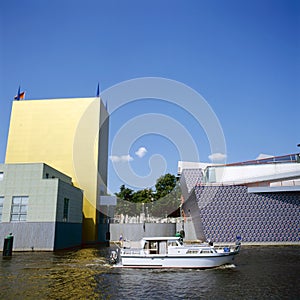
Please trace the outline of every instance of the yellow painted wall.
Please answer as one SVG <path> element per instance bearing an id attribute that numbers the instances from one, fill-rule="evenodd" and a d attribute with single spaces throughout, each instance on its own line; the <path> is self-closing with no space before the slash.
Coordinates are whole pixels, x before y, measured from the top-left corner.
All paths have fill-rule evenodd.
<path id="1" fill-rule="evenodd" d="M 98 161 L 105 166 L 102 172 L 107 172 L 107 152 L 103 151 L 99 152 L 99 145 L 108 143 L 108 139 L 98 140 L 100 124 L 100 114 L 103 119 L 108 114 L 99 98 L 73 98 L 67 99 L 29 100 L 13 102 L 5 163 L 32 162 L 43 162 L 64 173 L 72 178 L 74 185 L 82 189 L 84 193 L 83 213 L 84 217 L 83 222 L 83 242 L 92 242 L 97 240 L 97 216 L 96 211 L 97 193 L 99 196 L 99 188 L 97 182 L 99 182 Z M 103 182 L 103 187 L 107 185 L 106 178 L 106 174 L 100 174 Z"/>

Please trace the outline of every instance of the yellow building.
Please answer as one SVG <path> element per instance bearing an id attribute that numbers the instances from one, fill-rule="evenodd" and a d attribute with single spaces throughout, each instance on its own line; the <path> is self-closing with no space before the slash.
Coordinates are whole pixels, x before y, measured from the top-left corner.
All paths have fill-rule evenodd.
<path id="1" fill-rule="evenodd" d="M 106 226 L 97 210 L 97 203 L 100 196 L 106 194 L 107 178 L 108 138 L 108 114 L 100 98 L 72 98 L 70 99 L 57 99 L 14 101 L 12 108 L 5 163 L 25 163 L 40 162 L 45 163 L 71 177 L 74 185 L 84 191 L 83 214 L 83 243 L 105 241 Z"/>

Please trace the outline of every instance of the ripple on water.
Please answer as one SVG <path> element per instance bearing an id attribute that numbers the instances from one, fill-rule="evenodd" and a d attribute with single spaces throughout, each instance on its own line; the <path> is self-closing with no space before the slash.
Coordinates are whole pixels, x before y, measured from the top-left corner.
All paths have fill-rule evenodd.
<path id="1" fill-rule="evenodd" d="M 137 299 L 234 299 L 238 298 L 245 299 L 296 299 L 300 293 L 298 282 L 300 269 L 299 264 L 299 253 L 300 247 L 244 247 L 234 264 L 228 265 L 213 269 L 203 270 L 186 269 L 182 270 L 174 269 L 126 269 L 113 267 L 106 262 L 109 249 L 83 249 L 75 251 L 64 251 L 56 253 L 14 253 L 12 260 L 0 260 L 0 299 Z"/>

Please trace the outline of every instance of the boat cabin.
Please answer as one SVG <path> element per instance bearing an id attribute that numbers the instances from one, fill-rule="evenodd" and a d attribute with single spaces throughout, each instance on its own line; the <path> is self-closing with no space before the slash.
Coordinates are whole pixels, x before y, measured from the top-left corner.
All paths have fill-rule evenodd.
<path id="1" fill-rule="evenodd" d="M 185 246 L 180 243 L 180 237 L 157 237 L 153 238 L 143 238 L 141 248 L 145 255 L 190 255 L 207 255 L 212 254 L 218 252 L 212 246 L 202 245 L 187 245 Z"/>
<path id="2" fill-rule="evenodd" d="M 142 247 L 146 254 L 167 254 L 170 247 L 181 247 L 181 245 L 179 239 L 180 238 L 174 237 L 159 238 L 155 237 L 157 238 L 143 238 L 142 241 Z"/>

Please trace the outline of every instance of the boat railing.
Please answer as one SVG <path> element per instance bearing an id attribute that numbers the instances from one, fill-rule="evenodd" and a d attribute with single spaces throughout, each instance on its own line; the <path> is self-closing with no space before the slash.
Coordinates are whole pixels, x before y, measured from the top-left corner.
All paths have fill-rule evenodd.
<path id="1" fill-rule="evenodd" d="M 214 246 L 214 248 L 218 253 L 219 251 L 226 252 L 232 252 L 239 251 L 240 249 L 241 244 L 239 243 L 234 244 L 236 245 L 229 244 L 231 245 L 220 245 Z"/>
<path id="2" fill-rule="evenodd" d="M 219 246 L 214 246 L 214 249 L 218 252 L 231 252 L 235 251 L 235 247 L 232 245 L 217 245 Z"/>
<path id="3" fill-rule="evenodd" d="M 141 249 L 139 248 L 127 248 L 129 249 L 124 248 L 122 251 L 122 254 L 129 255 L 134 255 L 141 254 Z"/>

